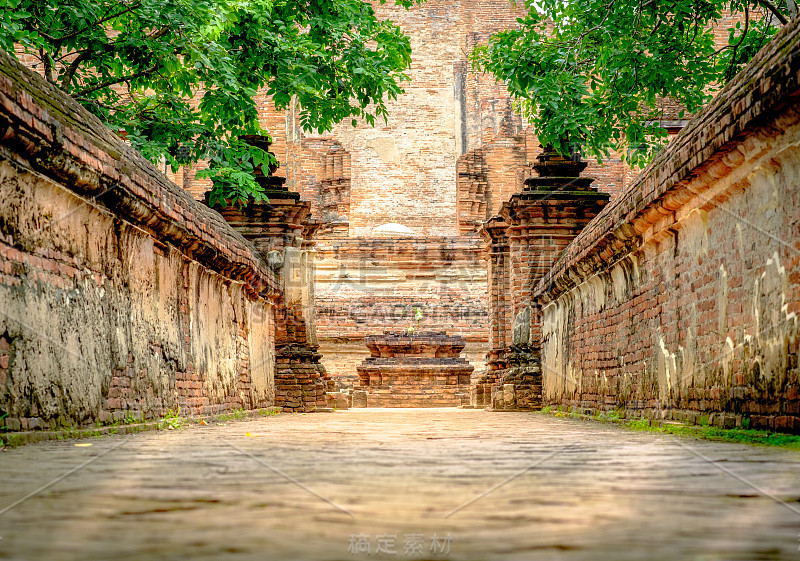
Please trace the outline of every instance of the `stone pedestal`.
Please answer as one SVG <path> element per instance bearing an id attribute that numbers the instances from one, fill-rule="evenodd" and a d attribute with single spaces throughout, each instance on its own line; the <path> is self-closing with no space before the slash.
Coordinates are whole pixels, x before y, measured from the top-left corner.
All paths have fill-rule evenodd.
<path id="1" fill-rule="evenodd" d="M 470 380 L 474 367 L 459 356 L 466 343 L 463 337 L 434 332 L 406 333 L 393 333 L 387 332 L 382 335 L 365 337 L 365 343 L 372 354 L 357 369 L 361 386 L 355 388 L 353 405 L 357 406 L 355 396 L 357 392 L 366 392 L 366 407 L 449 407 L 469 404 Z M 363 402 L 359 393 L 359 404 Z"/>
<path id="2" fill-rule="evenodd" d="M 527 179 L 522 191 L 515 194 L 501 208 L 500 213 L 482 225 L 481 234 L 486 242 L 489 273 L 490 350 L 487 356 L 487 372 L 473 389 L 472 405 L 499 410 L 518 409 L 537 409 L 541 407 L 541 328 L 540 311 L 532 296 L 534 287 L 553 265 L 561 252 L 602 209 L 610 196 L 591 187 L 593 179 L 579 176 L 588 163 L 564 158 L 547 148 L 538 158 L 534 167 L 539 176 Z"/>
<path id="3" fill-rule="evenodd" d="M 327 408 L 327 376 L 324 366 L 320 363 L 314 318 L 314 250 L 310 238 L 319 225 L 310 218 L 310 202 L 301 200 L 299 194 L 288 190 L 284 185 L 286 179 L 270 175 L 276 170 L 270 170 L 266 175 L 259 168 L 254 175 L 265 191 L 270 203 L 251 203 L 241 209 L 235 206 L 215 208 L 232 227 L 253 244 L 270 267 L 278 273 L 282 289 L 275 299 L 274 315 L 271 319 L 275 325 L 275 405 L 286 411 L 304 412 Z M 260 137 L 246 137 L 246 142 L 267 150 L 270 143 Z"/>

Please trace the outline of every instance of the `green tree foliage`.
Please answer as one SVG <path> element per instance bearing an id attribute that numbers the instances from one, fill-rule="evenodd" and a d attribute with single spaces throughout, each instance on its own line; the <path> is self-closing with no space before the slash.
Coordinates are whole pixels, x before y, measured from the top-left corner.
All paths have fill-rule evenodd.
<path id="1" fill-rule="evenodd" d="M 793 0 L 753 0 L 526 0 L 527 15 L 518 20 L 519 28 L 497 33 L 472 53 L 473 64 L 506 83 L 524 116 L 530 121 L 543 144 L 555 146 L 565 156 L 579 144 L 584 154 L 601 159 L 609 156 L 609 150 L 618 150 L 631 165 L 643 166 L 663 144 L 667 133 L 657 122 L 662 116 L 661 101 L 667 97 L 683 105 L 688 112 L 694 112 L 708 102 L 716 89 L 742 68 L 797 11 Z M 715 45 L 714 28 L 727 11 L 739 16 L 741 21 L 727 31 L 727 45 Z"/>
<path id="2" fill-rule="evenodd" d="M 327 130 L 341 120 L 362 118 L 371 124 L 387 114 L 385 102 L 401 93 L 411 55 L 410 41 L 393 22 L 379 20 L 369 2 L 355 0 L 0 0 L 0 47 L 13 54 L 17 47 L 38 58 L 37 68 L 47 80 L 69 94 L 125 137 L 153 163 L 164 159 L 172 168 L 207 160 L 205 175 L 213 180 L 212 200 L 241 202 L 264 199 L 263 191 L 254 180 L 253 169 L 261 163 L 276 163 L 270 154 L 237 140 L 238 135 L 266 133 L 259 124 L 254 95 L 265 87 L 280 110 L 298 100 L 301 123 L 306 130 Z M 406 7 L 421 0 L 395 0 L 397 4 Z"/>

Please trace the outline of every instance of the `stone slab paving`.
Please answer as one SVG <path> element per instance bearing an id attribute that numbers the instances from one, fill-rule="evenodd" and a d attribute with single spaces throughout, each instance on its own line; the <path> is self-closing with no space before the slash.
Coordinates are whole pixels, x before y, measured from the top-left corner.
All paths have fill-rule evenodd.
<path id="1" fill-rule="evenodd" d="M 330 414 L 283 415 L 251 421 L 77 441 L 45 442 L 0 453 L 0 559 L 48 560 L 139 559 L 345 560 L 350 559 L 556 560 L 746 560 L 777 559 L 800 560 L 800 453 L 629 431 L 615 426 L 528 413 L 504 413 L 451 409 L 358 409 Z M 53 485 L 8 509 L 10 505 L 60 477 Z"/>

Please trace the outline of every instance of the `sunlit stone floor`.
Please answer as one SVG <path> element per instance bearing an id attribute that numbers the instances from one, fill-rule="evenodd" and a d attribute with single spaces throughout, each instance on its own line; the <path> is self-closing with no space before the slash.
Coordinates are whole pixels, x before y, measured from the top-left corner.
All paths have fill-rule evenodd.
<path id="1" fill-rule="evenodd" d="M 41 443 L 0 453 L 0 557 L 4 559 L 173 559 L 344 560 L 348 559 L 559 560 L 719 560 L 800 559 L 800 452 L 708 442 L 673 436 L 633 432 L 614 426 L 527 413 L 498 413 L 452 409 L 367 409 L 305 415 L 282 415 L 250 421 L 87 440 Z M 93 458 L 91 462 L 14 507 L 6 507 Z"/>

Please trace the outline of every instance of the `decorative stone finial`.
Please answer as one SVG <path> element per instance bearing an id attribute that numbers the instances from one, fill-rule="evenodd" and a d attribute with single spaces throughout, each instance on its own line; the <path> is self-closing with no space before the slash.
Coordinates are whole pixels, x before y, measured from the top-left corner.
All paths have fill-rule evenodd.
<path id="1" fill-rule="evenodd" d="M 587 167 L 588 163 L 580 160 L 580 156 L 576 154 L 570 159 L 563 157 L 551 146 L 547 146 L 537 158 L 537 163 L 533 165 L 540 177 L 579 177 L 582 171 Z"/>
<path id="2" fill-rule="evenodd" d="M 547 146 L 537 158 L 537 163 L 532 166 L 540 176 L 528 178 L 525 182 L 525 191 L 540 190 L 573 191 L 580 191 L 593 190 L 590 186 L 595 179 L 580 176 L 581 172 L 588 166 L 588 162 L 582 161 L 577 153 L 573 158 L 569 159 L 562 156 L 551 146 Z"/>
<path id="3" fill-rule="evenodd" d="M 269 167 L 266 174 L 260 165 L 255 168 L 253 174 L 258 184 L 264 188 L 268 198 L 286 198 L 287 192 L 291 198 L 300 199 L 299 194 L 289 192 L 287 186 L 285 188 L 286 178 L 272 175 L 277 171 L 278 166 L 274 164 Z M 272 142 L 270 137 L 262 135 L 240 135 L 238 139 L 249 145 L 263 150 L 274 155 L 270 150 Z M 274 196 L 279 193 L 279 197 Z"/>

